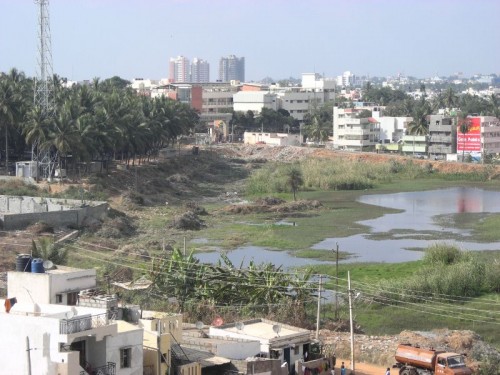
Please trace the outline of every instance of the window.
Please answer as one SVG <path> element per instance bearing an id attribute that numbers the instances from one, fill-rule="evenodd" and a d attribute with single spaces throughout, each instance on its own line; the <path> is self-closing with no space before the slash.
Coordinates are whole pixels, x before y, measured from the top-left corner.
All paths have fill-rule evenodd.
<path id="1" fill-rule="evenodd" d="M 120 349 L 120 368 L 130 368 L 131 366 L 131 348 L 124 348 Z"/>
<path id="2" fill-rule="evenodd" d="M 62 303 L 62 294 L 56 294 L 56 304 Z"/>
<path id="3" fill-rule="evenodd" d="M 78 292 L 69 292 L 71 293 L 67 293 L 67 305 L 73 306 L 77 304 L 78 300 Z"/>

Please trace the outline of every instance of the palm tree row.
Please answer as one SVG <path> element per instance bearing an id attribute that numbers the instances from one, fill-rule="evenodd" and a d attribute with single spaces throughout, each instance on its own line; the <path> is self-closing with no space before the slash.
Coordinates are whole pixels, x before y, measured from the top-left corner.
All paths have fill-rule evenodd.
<path id="1" fill-rule="evenodd" d="M 36 152 L 47 151 L 58 160 L 61 168 L 70 154 L 74 165 L 78 162 L 97 160 L 103 161 L 120 158 L 128 163 L 143 158 L 148 158 L 157 153 L 159 149 L 173 143 L 182 136 L 190 133 L 198 121 L 198 114 L 188 106 L 179 102 L 162 97 L 153 99 L 139 96 L 132 90 L 122 85 L 123 80 L 113 78 L 102 82 L 95 78 L 92 85 L 76 85 L 70 88 L 64 88 L 58 78 L 54 76 L 54 113 L 51 117 L 44 113 L 43 109 L 33 104 L 33 81 L 14 69 L 7 74 L 0 73 L 0 125 L 5 135 L 5 154 L 7 159 L 10 148 L 18 155 L 34 144 Z"/>

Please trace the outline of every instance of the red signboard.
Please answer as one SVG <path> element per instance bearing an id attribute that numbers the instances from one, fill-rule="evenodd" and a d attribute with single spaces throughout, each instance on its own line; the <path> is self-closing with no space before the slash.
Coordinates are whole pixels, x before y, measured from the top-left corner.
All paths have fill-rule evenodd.
<path id="1" fill-rule="evenodd" d="M 478 117 L 464 119 L 463 121 L 468 121 L 468 130 L 464 135 L 461 131 L 461 123 L 459 123 L 457 130 L 457 152 L 481 152 L 481 119 Z"/>

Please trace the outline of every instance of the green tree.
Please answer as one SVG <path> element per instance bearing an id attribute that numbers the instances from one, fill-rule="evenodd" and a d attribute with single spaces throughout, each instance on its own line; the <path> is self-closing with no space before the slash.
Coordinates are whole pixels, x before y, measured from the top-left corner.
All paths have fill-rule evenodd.
<path id="1" fill-rule="evenodd" d="M 462 162 L 466 161 L 465 160 L 466 135 L 469 131 L 470 127 L 470 120 L 465 112 L 462 112 L 459 117 L 458 122 L 458 129 L 460 133 L 461 133 L 463 138 L 462 151 Z"/>
<path id="2" fill-rule="evenodd" d="M 297 166 L 292 166 L 287 170 L 286 174 L 288 187 L 289 186 L 290 187 L 293 194 L 294 200 L 295 202 L 296 200 L 296 193 L 300 187 L 304 183 L 301 169 Z"/>
<path id="3" fill-rule="evenodd" d="M 431 113 L 431 109 L 428 103 L 425 99 L 422 99 L 417 106 L 416 105 L 412 114 L 413 119 L 408 125 L 408 133 L 412 135 L 424 135 L 428 134 L 429 128 L 428 117 Z"/>
<path id="4" fill-rule="evenodd" d="M 8 174 L 9 150 L 9 128 L 13 128 L 17 126 L 21 115 L 20 110 L 22 102 L 22 99 L 18 91 L 16 91 L 16 82 L 12 80 L 9 76 L 2 75 L 0 78 L 0 126 L 4 127 L 5 141 L 5 166 L 6 174 Z"/>
<path id="5" fill-rule="evenodd" d="M 67 263 L 68 255 L 68 249 L 62 248 L 54 243 L 53 239 L 48 237 L 42 237 L 36 242 L 34 239 L 32 242 L 32 258 L 39 258 L 52 261 L 56 265 L 64 265 Z"/>

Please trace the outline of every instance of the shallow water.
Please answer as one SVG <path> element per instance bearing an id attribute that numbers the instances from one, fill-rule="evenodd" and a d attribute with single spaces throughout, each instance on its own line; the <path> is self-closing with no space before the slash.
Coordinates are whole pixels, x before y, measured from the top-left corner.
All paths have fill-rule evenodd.
<path id="1" fill-rule="evenodd" d="M 401 210 L 397 213 L 389 213 L 378 218 L 359 222 L 369 228 L 367 233 L 341 238 L 328 238 L 314 245 L 313 249 L 332 250 L 338 244 L 340 251 L 352 253 L 353 257 L 342 262 L 374 262 L 397 263 L 421 259 L 423 252 L 407 249 L 423 249 L 435 243 L 447 243 L 465 250 L 500 250 L 500 243 L 479 243 L 467 241 L 471 233 L 448 226 L 444 227 L 435 220 L 436 216 L 465 213 L 493 213 L 500 212 L 500 192 L 481 190 L 483 189 L 459 187 L 419 192 L 367 195 L 359 197 L 359 202 Z M 230 260 L 238 267 L 242 262 L 245 267 L 251 259 L 256 263 L 271 262 L 277 266 L 292 267 L 325 263 L 314 259 L 297 258 L 284 251 L 270 251 L 264 248 L 253 246 L 245 246 L 226 253 Z M 219 252 L 196 254 L 197 258 L 204 262 L 215 263 L 219 258 Z M 399 233 L 390 235 L 390 239 L 376 239 L 376 234 L 384 234 L 395 230 Z M 432 235 L 432 239 L 426 240 L 425 237 Z"/>

